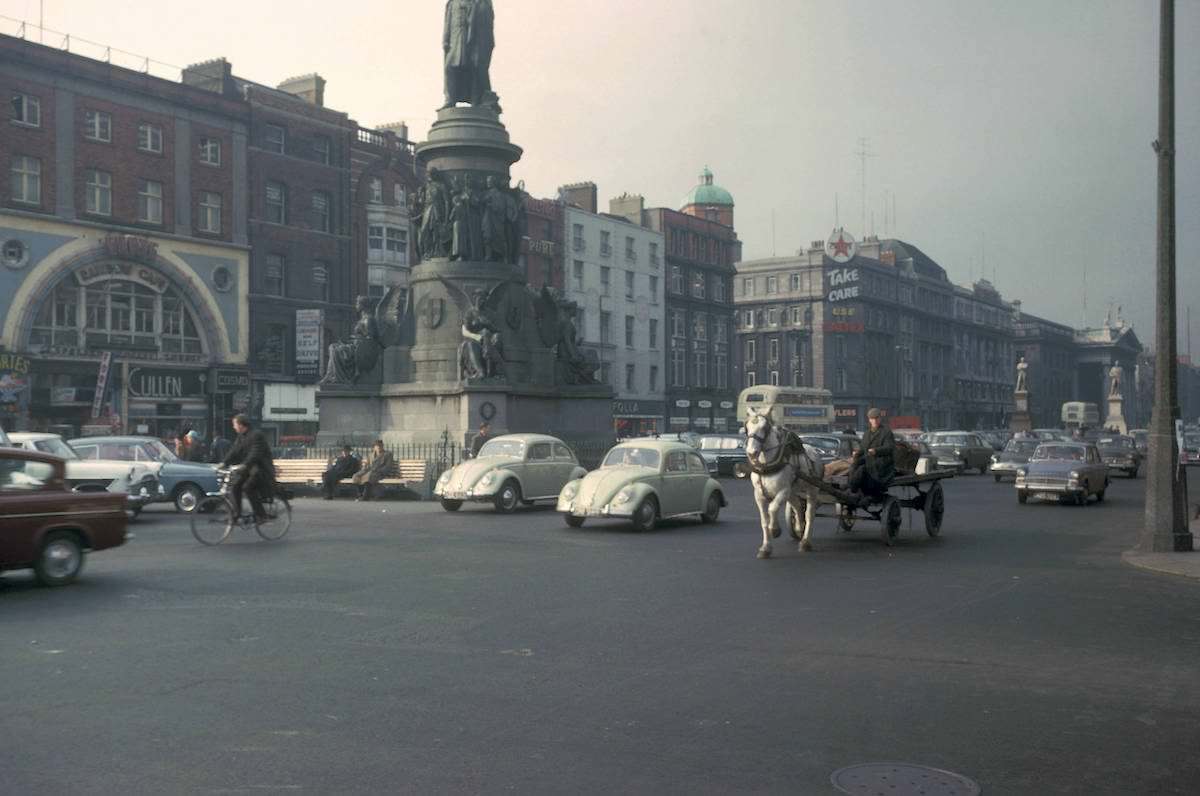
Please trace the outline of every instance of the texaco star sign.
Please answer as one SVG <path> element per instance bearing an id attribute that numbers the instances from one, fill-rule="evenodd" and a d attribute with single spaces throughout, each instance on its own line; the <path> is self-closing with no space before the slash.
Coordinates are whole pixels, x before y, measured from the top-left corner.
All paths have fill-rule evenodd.
<path id="1" fill-rule="evenodd" d="M 826 244 L 826 250 L 831 259 L 839 263 L 847 262 L 855 257 L 857 250 L 857 244 L 852 236 L 839 227 L 834 229 Z"/>

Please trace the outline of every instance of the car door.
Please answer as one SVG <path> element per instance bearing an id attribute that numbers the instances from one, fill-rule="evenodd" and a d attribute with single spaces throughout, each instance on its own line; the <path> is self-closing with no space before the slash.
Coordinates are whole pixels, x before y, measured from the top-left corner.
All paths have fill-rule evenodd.
<path id="1" fill-rule="evenodd" d="M 556 442 L 553 446 L 553 456 L 554 460 L 553 473 L 553 478 L 548 494 L 557 494 L 568 481 L 577 466 L 576 460 L 570 449 L 565 444 Z"/>
<path id="2" fill-rule="evenodd" d="M 35 553 L 35 537 L 50 515 L 62 513 L 64 497 L 63 485 L 57 482 L 55 466 L 47 462 L 0 455 L 0 564 L 23 565 L 32 561 Z"/>
<path id="3" fill-rule="evenodd" d="M 687 489 L 683 496 L 685 503 L 684 507 L 680 509 L 681 512 L 690 511 L 702 511 L 704 507 L 704 491 L 710 477 L 702 457 L 694 453 L 689 453 L 687 457 L 688 463 L 688 476 Z"/>
<path id="4" fill-rule="evenodd" d="M 1107 476 L 1107 467 L 1095 446 L 1088 446 L 1086 457 L 1089 465 L 1088 470 L 1089 475 L 1088 488 L 1090 493 L 1097 493 L 1105 488 L 1105 483 Z"/>
<path id="5" fill-rule="evenodd" d="M 546 496 L 554 492 L 551 485 L 554 479 L 555 463 L 552 456 L 552 447 L 550 442 L 537 442 L 527 446 L 526 460 L 519 477 L 523 483 L 523 494 L 527 499 Z"/>
<path id="6" fill-rule="evenodd" d="M 673 450 L 666 454 L 660 497 L 660 512 L 664 517 L 688 511 L 687 504 L 687 497 L 689 490 L 690 477 L 688 465 L 688 452 L 683 450 Z"/>

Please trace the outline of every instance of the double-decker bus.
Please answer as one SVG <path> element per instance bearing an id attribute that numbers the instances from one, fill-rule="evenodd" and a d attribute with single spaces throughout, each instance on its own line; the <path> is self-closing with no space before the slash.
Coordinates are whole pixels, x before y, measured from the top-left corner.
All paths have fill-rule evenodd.
<path id="1" fill-rule="evenodd" d="M 832 394 L 829 390 L 814 388 L 758 385 L 746 388 L 740 393 L 737 410 L 739 420 L 744 422 L 748 408 L 754 408 L 760 412 L 769 413 L 773 422 L 800 433 L 824 431 L 831 431 L 834 420 Z"/>
<path id="2" fill-rule="evenodd" d="M 1061 419 L 1064 427 L 1069 431 L 1080 429 L 1097 428 L 1100 422 L 1098 405 L 1094 403 L 1074 401 L 1063 403 L 1061 413 Z"/>

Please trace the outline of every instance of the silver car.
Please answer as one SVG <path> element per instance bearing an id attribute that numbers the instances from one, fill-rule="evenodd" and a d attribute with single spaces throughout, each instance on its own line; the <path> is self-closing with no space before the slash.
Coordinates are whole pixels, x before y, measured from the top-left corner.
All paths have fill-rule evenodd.
<path id="1" fill-rule="evenodd" d="M 57 434 L 26 432 L 16 432 L 9 435 L 11 445 L 27 450 L 50 454 L 65 459 L 67 484 L 75 491 L 105 491 L 126 494 L 126 511 L 131 519 L 136 517 L 147 504 L 161 498 L 163 490 L 156 476 L 145 465 L 117 460 L 82 460 L 74 449 Z"/>
<path id="2" fill-rule="evenodd" d="M 556 500 L 566 482 L 582 477 L 586 473 L 569 447 L 561 440 L 551 436 L 536 434 L 510 434 L 493 438 L 484 444 L 477 457 L 462 462 L 440 475 L 433 491 L 446 511 L 457 511 L 465 501 L 492 503 L 497 512 L 510 513 L 521 503 L 530 505 L 538 501 Z"/>
<path id="3" fill-rule="evenodd" d="M 1027 465 L 1030 457 L 1041 442 L 1035 438 L 1015 438 L 1008 441 L 1002 450 L 991 457 L 990 469 L 996 482 L 1000 482 L 1004 477 L 1015 477 L 1018 471 Z"/>
<path id="4" fill-rule="evenodd" d="M 1061 502 L 1072 501 L 1078 505 L 1085 505 L 1093 493 L 1099 502 L 1103 501 L 1109 481 L 1108 468 L 1094 444 L 1055 441 L 1040 443 L 1025 467 L 1017 472 L 1015 486 L 1018 502 L 1024 505 L 1030 497 L 1057 500 Z"/>

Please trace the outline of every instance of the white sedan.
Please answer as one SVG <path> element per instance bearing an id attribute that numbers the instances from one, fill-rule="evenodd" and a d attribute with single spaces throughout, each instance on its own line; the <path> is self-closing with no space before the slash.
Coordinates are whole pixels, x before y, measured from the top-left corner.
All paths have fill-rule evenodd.
<path id="1" fill-rule="evenodd" d="M 465 501 L 490 502 L 498 512 L 509 513 L 521 503 L 529 505 L 539 501 L 555 500 L 566 483 L 581 477 L 586 473 L 569 447 L 563 441 L 551 436 L 536 434 L 510 434 L 493 438 L 484 444 L 476 458 L 464 461 L 442 474 L 435 485 L 434 494 L 440 498 L 442 507 L 447 511 L 457 511 Z"/>

